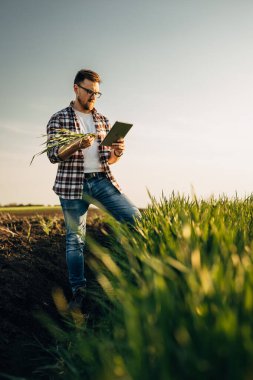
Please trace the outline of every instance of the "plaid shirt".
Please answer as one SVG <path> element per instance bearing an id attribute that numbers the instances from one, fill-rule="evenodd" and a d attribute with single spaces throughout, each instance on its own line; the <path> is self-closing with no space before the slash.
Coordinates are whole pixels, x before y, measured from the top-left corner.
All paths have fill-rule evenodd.
<path id="1" fill-rule="evenodd" d="M 58 168 L 55 181 L 53 188 L 56 194 L 65 199 L 82 199 L 84 176 L 84 166 L 85 164 L 82 149 L 78 150 L 67 159 L 63 161 L 58 154 L 59 147 L 54 147 L 48 151 L 48 157 L 51 163 L 58 163 Z M 64 128 L 81 134 L 79 123 L 73 108 L 73 102 L 71 102 L 70 106 L 54 114 L 49 121 L 47 127 L 47 132 L 48 138 L 52 137 L 56 133 L 55 129 Z M 97 138 L 98 144 L 102 141 L 111 128 L 110 124 L 107 118 L 96 111 L 96 109 L 92 109 L 92 114 L 96 129 Z M 98 153 L 102 168 L 108 178 L 117 189 L 121 192 L 121 190 L 118 184 L 114 178 L 109 167 L 108 160 L 111 154 L 111 147 L 107 147 L 99 145 Z"/>

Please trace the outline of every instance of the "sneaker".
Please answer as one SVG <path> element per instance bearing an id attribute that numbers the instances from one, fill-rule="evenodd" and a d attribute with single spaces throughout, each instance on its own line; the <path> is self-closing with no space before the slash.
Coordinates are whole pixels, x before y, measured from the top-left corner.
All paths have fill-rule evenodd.
<path id="1" fill-rule="evenodd" d="M 84 300 L 86 296 L 86 289 L 85 287 L 81 287 L 77 289 L 73 295 L 73 297 L 69 304 L 69 310 L 73 311 L 76 310 L 82 310 L 82 308 L 84 305 Z"/>

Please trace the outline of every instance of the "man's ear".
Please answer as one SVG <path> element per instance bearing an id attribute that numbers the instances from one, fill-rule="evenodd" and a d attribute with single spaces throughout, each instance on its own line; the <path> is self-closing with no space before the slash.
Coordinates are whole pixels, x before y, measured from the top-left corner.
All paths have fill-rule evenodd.
<path id="1" fill-rule="evenodd" d="M 77 96 L 78 93 L 78 86 L 79 85 L 75 84 L 73 86 L 74 91 Z"/>

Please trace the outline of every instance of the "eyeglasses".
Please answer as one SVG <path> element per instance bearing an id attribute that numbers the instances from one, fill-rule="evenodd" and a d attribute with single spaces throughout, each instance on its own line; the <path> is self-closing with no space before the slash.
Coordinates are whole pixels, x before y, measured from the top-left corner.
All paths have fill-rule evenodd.
<path id="1" fill-rule="evenodd" d="M 101 92 L 95 92 L 82 86 L 78 84 L 78 88 L 79 87 L 86 91 L 88 95 L 93 96 L 93 94 L 96 98 L 100 98 L 102 94 Z"/>

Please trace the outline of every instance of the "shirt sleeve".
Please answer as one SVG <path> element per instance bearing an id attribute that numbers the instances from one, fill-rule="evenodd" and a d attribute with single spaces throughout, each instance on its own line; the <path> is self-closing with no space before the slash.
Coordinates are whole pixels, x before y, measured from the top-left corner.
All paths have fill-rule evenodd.
<path id="1" fill-rule="evenodd" d="M 62 128 L 60 121 L 59 115 L 55 116 L 54 114 L 49 121 L 47 125 L 47 141 L 54 136 L 58 131 L 59 133 L 59 129 Z M 56 163 L 64 161 L 58 156 L 59 147 L 57 146 L 55 147 L 53 147 L 47 151 L 47 155 L 51 163 Z"/>

